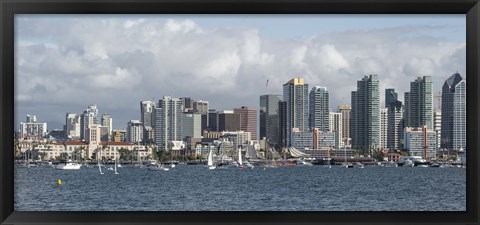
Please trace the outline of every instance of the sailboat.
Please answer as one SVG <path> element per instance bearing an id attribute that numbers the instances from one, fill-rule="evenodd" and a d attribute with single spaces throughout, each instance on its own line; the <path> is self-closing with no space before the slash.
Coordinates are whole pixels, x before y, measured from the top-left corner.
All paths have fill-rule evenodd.
<path id="1" fill-rule="evenodd" d="M 244 165 L 243 167 L 242 163 L 241 148 L 238 148 L 238 160 L 239 168 L 244 168 Z"/>
<path id="2" fill-rule="evenodd" d="M 114 155 L 115 165 L 115 169 L 114 167 L 115 171 L 114 173 L 116 174 L 120 174 L 117 172 L 117 163 L 116 152 L 117 152 L 116 150 Z"/>
<path id="3" fill-rule="evenodd" d="M 213 157 L 212 150 L 210 150 L 208 157 L 208 161 L 207 166 L 208 164 L 208 169 L 209 169 L 211 170 L 216 168 L 217 167 L 213 165 Z"/>
<path id="4" fill-rule="evenodd" d="M 97 159 L 98 170 L 100 171 L 100 174 L 104 174 L 102 171 L 102 167 L 100 165 L 100 159 Z"/>
<path id="5" fill-rule="evenodd" d="M 98 160 L 97 163 L 99 170 L 100 174 L 104 174 L 102 171 L 100 163 L 100 160 Z"/>

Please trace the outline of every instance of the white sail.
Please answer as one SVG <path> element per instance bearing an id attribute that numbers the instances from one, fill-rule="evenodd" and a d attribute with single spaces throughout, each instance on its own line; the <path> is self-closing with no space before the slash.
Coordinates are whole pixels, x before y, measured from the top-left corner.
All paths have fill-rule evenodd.
<path id="1" fill-rule="evenodd" d="M 117 164 L 116 151 L 115 152 L 115 157 L 114 155 L 115 165 L 115 174 L 119 174 L 117 171 Z"/>
<path id="2" fill-rule="evenodd" d="M 208 157 L 208 161 L 207 165 L 209 166 L 213 166 L 213 159 L 212 150 L 210 150 Z"/>
<path id="3" fill-rule="evenodd" d="M 101 166 L 98 159 L 97 163 L 100 173 L 100 174 L 104 174 L 101 169 Z"/>
<path id="4" fill-rule="evenodd" d="M 242 159 L 241 152 L 241 148 L 238 148 L 238 162 L 241 167 L 242 165 Z"/>

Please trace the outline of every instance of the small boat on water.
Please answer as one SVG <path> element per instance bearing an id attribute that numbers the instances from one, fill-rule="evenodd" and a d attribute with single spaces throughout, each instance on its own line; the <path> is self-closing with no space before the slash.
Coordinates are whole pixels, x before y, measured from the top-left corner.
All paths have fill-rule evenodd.
<path id="1" fill-rule="evenodd" d="M 69 160 L 62 163 L 62 162 L 55 167 L 56 169 L 63 170 L 76 170 L 80 169 L 82 165 L 78 163 L 72 162 L 72 160 Z"/>
<path id="2" fill-rule="evenodd" d="M 157 165 L 150 164 L 152 165 L 148 165 L 147 168 L 148 170 L 155 171 L 169 171 L 169 168 L 166 167 L 162 164 L 155 164 Z"/>

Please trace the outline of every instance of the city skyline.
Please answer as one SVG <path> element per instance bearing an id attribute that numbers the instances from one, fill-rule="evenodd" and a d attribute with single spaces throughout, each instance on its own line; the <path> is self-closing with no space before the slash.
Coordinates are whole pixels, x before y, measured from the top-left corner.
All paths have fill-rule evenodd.
<path id="1" fill-rule="evenodd" d="M 158 101 L 164 96 L 189 97 L 210 101 L 210 108 L 218 110 L 231 109 L 243 106 L 259 110 L 258 96 L 268 94 L 282 94 L 282 85 L 293 77 L 302 77 L 311 86 L 321 86 L 330 89 L 330 109 L 336 109 L 338 105 L 349 104 L 350 92 L 355 90 L 355 81 L 364 75 L 378 74 L 381 89 L 394 88 L 402 101 L 404 92 L 409 89 L 409 82 L 420 76 L 432 76 L 433 96 L 440 92 L 444 80 L 456 71 L 465 75 L 465 16 L 414 16 L 410 18 L 399 16 L 321 16 L 317 17 L 299 16 L 251 16 L 241 17 L 229 16 L 223 23 L 220 16 L 84 16 L 48 16 L 20 15 L 15 19 L 18 26 L 15 44 L 16 53 L 15 123 L 17 127 L 26 114 L 35 114 L 40 121 L 64 123 L 66 112 L 81 114 L 87 105 L 96 104 L 99 108 L 99 114 L 109 113 L 113 119 L 113 129 L 124 129 L 129 120 L 141 120 L 137 102 L 154 99 Z M 334 28 L 326 22 L 333 20 L 342 21 L 342 26 Z M 295 32 L 281 31 L 291 27 Z M 382 93 L 380 102 L 383 108 L 384 97 Z M 48 28 L 57 25 L 55 32 Z M 115 35 L 118 31 L 126 35 Z M 384 21 L 397 21 L 388 24 Z"/>

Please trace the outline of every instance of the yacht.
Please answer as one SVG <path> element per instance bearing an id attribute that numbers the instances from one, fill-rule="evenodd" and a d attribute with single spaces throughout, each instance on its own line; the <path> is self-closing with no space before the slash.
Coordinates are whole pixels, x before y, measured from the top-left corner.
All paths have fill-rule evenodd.
<path id="1" fill-rule="evenodd" d="M 62 163 L 62 162 L 56 166 L 56 169 L 65 170 L 76 170 L 80 169 L 82 165 L 78 163 L 72 162 L 72 160 L 69 160 Z"/>

